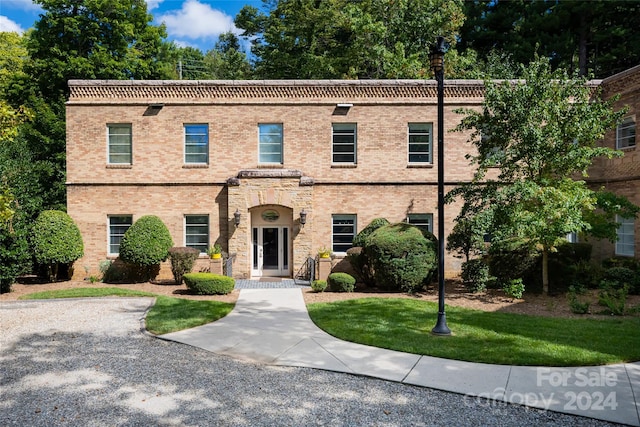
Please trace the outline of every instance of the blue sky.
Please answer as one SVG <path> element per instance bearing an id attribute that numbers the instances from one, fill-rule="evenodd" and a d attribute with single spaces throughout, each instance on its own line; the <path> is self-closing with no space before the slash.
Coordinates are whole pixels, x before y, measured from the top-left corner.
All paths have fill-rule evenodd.
<path id="1" fill-rule="evenodd" d="M 219 34 L 228 31 L 239 32 L 233 24 L 233 20 L 238 11 L 245 5 L 250 4 L 260 9 L 262 5 L 262 0 L 146 0 L 149 13 L 153 15 L 155 25 L 164 22 L 167 28 L 168 38 L 180 46 L 193 46 L 201 49 L 203 53 L 211 49 L 215 43 Z M 43 11 L 38 5 L 33 4 L 31 0 L 0 0 L 0 31 L 15 31 L 20 33 L 33 26 Z"/>

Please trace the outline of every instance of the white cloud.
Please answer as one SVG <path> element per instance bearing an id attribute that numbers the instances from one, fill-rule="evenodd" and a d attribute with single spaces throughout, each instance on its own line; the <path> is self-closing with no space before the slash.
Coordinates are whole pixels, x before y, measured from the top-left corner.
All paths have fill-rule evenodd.
<path id="1" fill-rule="evenodd" d="M 20 25 L 11 20 L 5 16 L 0 15 L 0 32 L 16 32 L 20 34 L 24 33 L 24 29 L 20 27 Z"/>
<path id="2" fill-rule="evenodd" d="M 238 29 L 234 25 L 232 17 L 219 10 L 213 9 L 211 6 L 201 3 L 197 0 L 187 0 L 182 4 L 182 9 L 168 12 L 157 17 L 157 21 L 165 23 L 170 38 L 203 39 L 216 38 L 219 34 L 230 31 L 238 32 Z"/>
<path id="3" fill-rule="evenodd" d="M 159 7 L 159 5 L 164 1 L 162 0 L 146 0 L 147 6 L 147 10 L 150 11 Z"/>

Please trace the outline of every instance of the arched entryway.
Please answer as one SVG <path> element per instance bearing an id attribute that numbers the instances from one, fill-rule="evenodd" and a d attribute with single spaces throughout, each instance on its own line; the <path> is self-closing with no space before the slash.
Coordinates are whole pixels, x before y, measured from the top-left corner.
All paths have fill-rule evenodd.
<path id="1" fill-rule="evenodd" d="M 278 205 L 262 205 L 250 209 L 251 221 L 251 277 L 291 277 L 292 253 L 293 209 Z"/>

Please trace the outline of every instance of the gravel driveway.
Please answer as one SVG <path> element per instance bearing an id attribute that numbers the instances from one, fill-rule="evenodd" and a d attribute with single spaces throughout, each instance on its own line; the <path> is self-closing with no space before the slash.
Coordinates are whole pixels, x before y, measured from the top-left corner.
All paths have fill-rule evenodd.
<path id="1" fill-rule="evenodd" d="M 424 426 L 431 425 L 464 426 L 529 425 L 596 426 L 613 425 L 589 419 L 482 400 L 456 394 L 373 379 L 309 369 L 264 366 L 238 361 L 179 344 L 157 339 L 141 331 L 141 319 L 153 300 L 145 298 L 104 298 L 0 303 L 0 426 L 316 426 Z"/>

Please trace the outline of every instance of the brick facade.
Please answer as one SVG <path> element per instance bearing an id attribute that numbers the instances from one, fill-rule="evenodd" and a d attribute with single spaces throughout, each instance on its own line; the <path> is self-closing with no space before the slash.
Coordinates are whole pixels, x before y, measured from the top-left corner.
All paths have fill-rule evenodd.
<path id="1" fill-rule="evenodd" d="M 437 158 L 435 138 L 437 134 L 436 85 L 432 80 L 406 81 L 70 81 L 71 96 L 67 105 L 67 169 L 68 211 L 81 230 L 85 244 L 85 257 L 76 263 L 76 277 L 97 270 L 100 262 L 108 257 L 109 215 L 131 215 L 134 220 L 147 213 L 159 216 L 169 228 L 176 246 L 185 246 L 185 215 L 209 215 L 209 244 L 220 243 L 226 251 L 237 255 L 233 270 L 235 277 L 255 276 L 254 228 L 271 226 L 261 218 L 266 210 L 278 213 L 273 227 L 286 228 L 286 275 L 293 276 L 309 256 L 314 256 L 320 247 L 332 247 L 332 214 L 356 214 L 357 232 L 375 218 L 384 217 L 393 222 L 405 220 L 412 213 L 433 214 L 433 230 L 437 230 L 437 164 L 411 164 L 408 160 L 408 123 L 431 123 L 431 159 Z M 473 173 L 465 156 L 471 151 L 468 134 L 445 132 L 445 189 L 470 180 Z M 445 131 L 455 128 L 462 116 L 453 111 L 459 107 L 479 108 L 483 98 L 483 86 L 481 81 L 446 81 L 445 86 Z M 332 127 L 334 123 L 357 124 L 356 164 L 332 164 Z M 262 164 L 259 160 L 258 124 L 273 123 L 282 124 L 282 163 Z M 208 164 L 185 164 L 185 124 L 206 124 L 208 128 Z M 107 126 L 111 124 L 129 124 L 131 129 L 131 164 L 109 164 Z M 450 233 L 459 205 L 446 206 L 445 234 Z M 459 260 L 447 255 L 446 272 L 454 275 L 459 269 Z M 236 209 L 242 217 L 237 227 L 233 221 Z M 300 212 L 308 214 L 306 224 L 300 224 Z M 171 276 L 165 265 L 162 275 Z"/>

